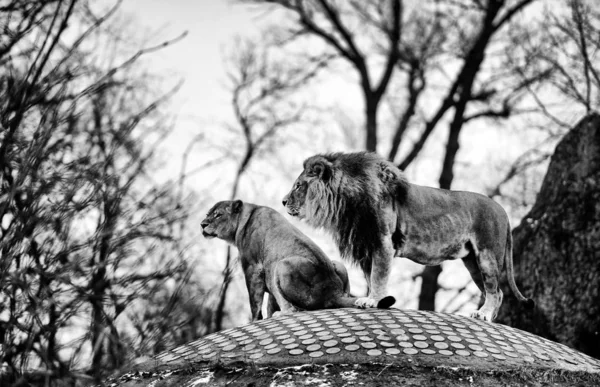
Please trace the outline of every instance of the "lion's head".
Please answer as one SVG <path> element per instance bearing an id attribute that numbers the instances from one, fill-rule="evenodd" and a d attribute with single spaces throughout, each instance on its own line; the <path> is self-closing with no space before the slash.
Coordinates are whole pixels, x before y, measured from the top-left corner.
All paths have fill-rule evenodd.
<path id="1" fill-rule="evenodd" d="M 203 235 L 208 238 L 216 237 L 224 240 L 230 242 L 234 241 L 238 225 L 239 216 L 242 210 L 243 202 L 239 200 L 234 201 L 221 201 L 217 203 L 210 209 L 205 218 L 201 223 L 203 230 Z"/>
<path id="2" fill-rule="evenodd" d="M 329 178 L 328 174 L 331 169 L 331 165 L 327 160 L 314 157 L 305 161 L 303 170 L 294 183 L 292 190 L 285 196 L 282 202 L 290 215 L 299 217 L 300 219 L 304 219 L 306 215 L 306 203 L 307 195 L 309 191 L 309 187 L 314 187 L 310 190 L 314 194 L 315 187 L 319 186 L 319 181 L 323 181 Z"/>
<path id="3" fill-rule="evenodd" d="M 304 161 L 304 169 L 296 180 L 292 189 L 282 200 L 289 214 L 302 218 L 315 227 L 323 227 L 333 235 L 343 256 L 359 261 L 364 259 L 369 260 L 372 254 L 380 245 L 384 226 L 381 204 L 383 202 L 391 203 L 394 198 L 401 197 L 400 193 L 406 189 L 403 175 L 395 166 L 374 153 L 360 152 L 356 153 L 333 153 L 313 156 Z"/>

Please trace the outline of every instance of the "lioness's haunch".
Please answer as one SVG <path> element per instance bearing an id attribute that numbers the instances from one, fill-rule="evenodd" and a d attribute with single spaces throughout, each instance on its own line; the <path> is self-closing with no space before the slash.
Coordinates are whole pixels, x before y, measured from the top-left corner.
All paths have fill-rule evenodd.
<path id="1" fill-rule="evenodd" d="M 512 254 L 512 239 L 508 216 L 502 207 L 486 196 L 470 192 L 442 190 L 408 183 L 400 169 L 373 152 L 319 154 L 304 161 L 304 169 L 283 201 L 289 214 L 305 219 L 311 225 L 324 228 L 332 234 L 344 258 L 352 260 L 362 268 L 369 288 L 369 297 L 358 300 L 362 305 L 373 305 L 386 293 L 391 261 L 394 256 L 407 258 L 425 265 L 437 265 L 448 259 L 462 259 L 477 286 L 485 295 L 485 304 L 471 316 L 490 321 L 496 317 L 503 295 L 498 285 L 499 277 L 505 263 L 510 287 L 518 299 L 533 308 L 533 301 L 524 297 L 514 282 Z"/>
<path id="2" fill-rule="evenodd" d="M 288 312 L 329 308 L 358 307 L 357 298 L 350 296 L 348 277 L 345 267 L 341 264 L 332 262 L 315 243 L 272 208 L 237 201 L 220 201 L 212 207 L 201 224 L 204 236 L 220 238 L 236 246 L 239 251 L 239 259 L 242 265 L 248 290 L 253 321 L 262 318 L 261 308 L 265 292 L 269 292 L 268 317 L 275 311 Z M 389 308 L 396 300 L 392 297 L 384 297 L 375 305 L 379 308 Z"/>

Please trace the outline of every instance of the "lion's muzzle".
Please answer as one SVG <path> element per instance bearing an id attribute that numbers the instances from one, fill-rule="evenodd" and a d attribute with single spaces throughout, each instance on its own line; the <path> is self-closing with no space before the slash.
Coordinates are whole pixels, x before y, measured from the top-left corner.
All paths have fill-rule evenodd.
<path id="1" fill-rule="evenodd" d="M 282 201 L 283 206 L 285 207 L 288 214 L 292 216 L 298 216 L 299 212 L 298 208 L 297 207 L 293 205 L 293 203 L 290 199 L 290 194 L 286 194 L 282 200 Z"/>
<path id="2" fill-rule="evenodd" d="M 202 235 L 207 238 L 212 238 L 218 236 L 214 233 L 213 233 L 209 230 L 206 229 L 211 225 L 205 220 L 201 222 L 201 227 L 203 228 Z"/>

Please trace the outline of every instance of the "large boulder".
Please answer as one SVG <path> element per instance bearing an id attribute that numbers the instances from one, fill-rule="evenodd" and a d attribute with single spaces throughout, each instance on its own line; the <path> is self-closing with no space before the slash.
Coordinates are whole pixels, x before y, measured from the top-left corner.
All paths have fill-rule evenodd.
<path id="1" fill-rule="evenodd" d="M 505 298 L 497 321 L 573 347 L 596 358 L 600 358 L 600 115 L 592 114 L 585 118 L 566 135 L 557 146 L 549 164 L 548 170 L 533 208 L 513 231 L 515 271 L 517 282 L 523 293 L 536 301 L 536 307 L 533 312 L 525 309 L 510 293 L 508 287 L 504 286 Z"/>

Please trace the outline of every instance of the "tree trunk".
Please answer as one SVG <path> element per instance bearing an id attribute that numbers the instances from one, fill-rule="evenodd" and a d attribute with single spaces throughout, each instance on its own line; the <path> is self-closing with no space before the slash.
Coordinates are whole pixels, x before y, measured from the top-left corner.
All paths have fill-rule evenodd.
<path id="1" fill-rule="evenodd" d="M 528 311 L 512 296 L 504 279 L 503 288 L 505 295 L 498 321 L 568 345 L 600 359 L 600 151 L 600 115 L 592 114 L 581 121 L 557 146 L 535 204 L 530 212 L 513 232 L 515 272 L 516 281 L 523 294 L 534 299 L 536 306 L 533 311 Z"/>
<path id="2" fill-rule="evenodd" d="M 441 266 L 437 265 L 438 266 L 426 266 L 421 275 L 422 281 L 421 288 L 421 292 L 419 296 L 419 304 L 418 306 L 419 310 L 426 310 L 435 311 L 435 298 L 436 294 L 439 289 L 438 278 L 442 270 Z"/>
<path id="3" fill-rule="evenodd" d="M 217 332 L 222 329 L 222 324 L 225 314 L 225 306 L 228 289 L 230 284 L 232 280 L 232 261 L 231 246 L 227 246 L 226 258 L 226 262 L 225 267 L 223 271 L 223 283 L 220 290 L 217 305 L 214 316 L 213 322 L 209 328 L 207 333 Z"/>
<path id="4" fill-rule="evenodd" d="M 450 131 L 444 159 L 442 169 L 439 180 L 439 187 L 443 189 L 450 189 L 454 178 L 453 169 L 455 162 L 457 153 L 459 149 L 459 135 L 463 125 L 462 114 L 460 118 L 460 123 L 456 125 L 453 123 L 450 128 Z"/>
<path id="5" fill-rule="evenodd" d="M 365 97 L 366 111 L 366 151 L 376 152 L 377 148 L 377 103 L 375 102 L 373 97 L 367 96 Z"/>

